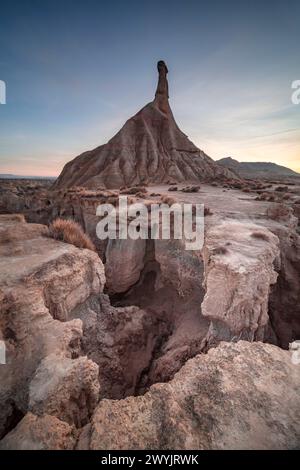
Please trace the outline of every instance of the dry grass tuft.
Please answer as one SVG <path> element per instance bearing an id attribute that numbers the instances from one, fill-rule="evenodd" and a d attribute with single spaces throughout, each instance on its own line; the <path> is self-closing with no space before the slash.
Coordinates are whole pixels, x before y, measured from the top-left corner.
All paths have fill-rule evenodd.
<path id="1" fill-rule="evenodd" d="M 68 220 L 57 218 L 50 224 L 49 229 L 49 235 L 50 237 L 73 245 L 79 248 L 84 248 L 88 249 L 92 251 L 96 251 L 95 246 L 87 234 L 83 230 L 81 226 L 76 222 L 72 220 Z"/>

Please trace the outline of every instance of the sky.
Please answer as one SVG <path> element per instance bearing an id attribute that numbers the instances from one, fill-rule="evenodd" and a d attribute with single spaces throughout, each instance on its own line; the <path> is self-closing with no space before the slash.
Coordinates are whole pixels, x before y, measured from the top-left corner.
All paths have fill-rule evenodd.
<path id="1" fill-rule="evenodd" d="M 0 104 L 0 173 L 12 173 L 22 175 L 57 176 L 67 162 L 82 152 L 107 142 L 120 128 L 126 120 L 154 98 L 157 79 L 156 62 L 162 59 L 168 64 L 170 104 L 178 125 L 198 147 L 215 159 L 231 156 L 241 161 L 271 161 L 300 171 L 300 105 L 291 103 L 292 81 L 300 79 L 300 1 L 252 1 L 152 0 L 151 2 L 131 0 L 96 1 L 92 0 L 0 1 L 0 79 L 6 83 L 6 104 Z"/>

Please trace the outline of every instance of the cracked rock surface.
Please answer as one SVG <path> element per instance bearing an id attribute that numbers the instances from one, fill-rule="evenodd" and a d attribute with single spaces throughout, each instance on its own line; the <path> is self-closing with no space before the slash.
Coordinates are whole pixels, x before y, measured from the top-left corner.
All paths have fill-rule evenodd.
<path id="1" fill-rule="evenodd" d="M 297 306 L 299 279 L 296 255 L 299 239 L 292 220 L 276 221 L 262 217 L 251 221 L 216 217 L 207 224 L 203 251 L 194 253 L 183 251 L 180 243 L 165 241 L 146 244 L 139 258 L 139 280 L 125 292 L 118 292 L 114 302 L 104 292 L 106 280 L 103 263 L 96 253 L 50 239 L 44 225 L 26 223 L 20 215 L 0 215 L 0 338 L 6 345 L 6 364 L 0 364 L 0 449 L 232 449 L 236 448 L 291 449 L 300 447 L 300 380 L 299 367 L 291 362 L 291 353 L 261 340 L 283 346 L 298 333 Z M 287 301 L 283 294 L 289 288 L 291 295 Z M 118 271 L 117 257 L 111 271 Z"/>
<path id="2" fill-rule="evenodd" d="M 84 428 L 78 442 L 77 448 L 104 449 L 291 449 L 299 448 L 300 440 L 300 376 L 298 366 L 292 364 L 289 352 L 268 344 L 240 341 L 236 343 L 221 343 L 217 348 L 213 348 L 205 355 L 199 355 L 187 362 L 169 383 L 153 385 L 144 396 L 127 398 L 119 401 L 104 400 L 99 403 L 89 424 Z"/>

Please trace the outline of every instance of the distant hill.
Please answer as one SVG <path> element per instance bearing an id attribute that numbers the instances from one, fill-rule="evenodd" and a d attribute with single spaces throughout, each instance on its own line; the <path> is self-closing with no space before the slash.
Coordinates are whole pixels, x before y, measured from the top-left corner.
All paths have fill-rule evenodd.
<path id="1" fill-rule="evenodd" d="M 232 171 L 241 177 L 250 179 L 253 178 L 269 178 L 296 177 L 300 177 L 300 173 L 298 173 L 286 167 L 270 162 L 240 162 L 230 157 L 226 157 L 228 158 L 223 158 L 217 161 L 218 164 Z"/>
<path id="2" fill-rule="evenodd" d="M 55 180 L 56 178 L 57 177 L 37 176 L 29 176 L 10 174 L 0 174 L 0 179 L 16 179 L 41 180 Z"/>

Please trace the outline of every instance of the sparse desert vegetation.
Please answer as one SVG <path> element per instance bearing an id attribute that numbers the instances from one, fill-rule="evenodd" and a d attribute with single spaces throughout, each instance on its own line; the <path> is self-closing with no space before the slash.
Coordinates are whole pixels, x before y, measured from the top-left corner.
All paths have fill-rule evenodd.
<path id="1" fill-rule="evenodd" d="M 198 185 L 191 185 L 193 186 L 188 186 L 181 189 L 182 192 L 189 193 L 195 193 L 200 191 L 200 186 Z"/>
<path id="2" fill-rule="evenodd" d="M 269 241 L 269 238 L 264 232 L 256 231 L 252 233 L 251 232 L 251 237 L 257 239 L 265 241 Z"/>
<path id="3" fill-rule="evenodd" d="M 170 206 L 171 206 L 177 202 L 176 199 L 170 196 L 166 195 L 162 195 L 161 197 L 161 201 L 166 204 Z"/>
<path id="4" fill-rule="evenodd" d="M 49 232 L 48 236 L 56 240 L 59 240 L 73 245 L 79 248 L 83 248 L 88 249 L 92 251 L 96 251 L 95 246 L 88 235 L 84 232 L 82 228 L 78 223 L 73 220 L 68 220 L 57 218 L 50 224 L 49 228 Z"/>
<path id="5" fill-rule="evenodd" d="M 213 215 L 213 213 L 209 207 L 207 206 L 205 206 L 204 209 L 204 216 L 208 216 Z"/>
<path id="6" fill-rule="evenodd" d="M 221 246 L 214 248 L 212 251 L 213 254 L 216 255 L 223 255 L 228 254 L 228 249 L 224 246 Z"/>
<path id="7" fill-rule="evenodd" d="M 268 208 L 266 213 L 268 217 L 274 220 L 279 221 L 290 217 L 292 213 L 292 209 L 288 206 L 285 204 L 278 203 L 274 203 Z"/>
<path id="8" fill-rule="evenodd" d="M 139 194 L 143 194 L 147 193 L 147 191 L 146 187 L 142 186 L 134 186 L 132 187 L 126 187 L 120 190 L 120 194 L 134 195 Z"/>

